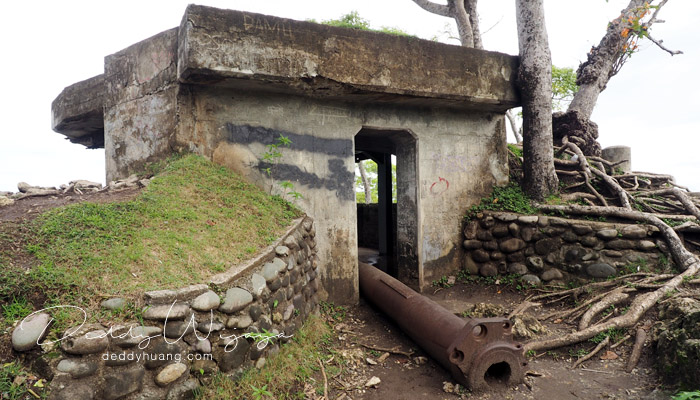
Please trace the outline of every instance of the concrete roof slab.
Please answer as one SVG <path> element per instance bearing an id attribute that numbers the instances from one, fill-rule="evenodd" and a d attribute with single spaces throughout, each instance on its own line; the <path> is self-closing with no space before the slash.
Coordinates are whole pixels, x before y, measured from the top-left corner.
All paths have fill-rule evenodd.
<path id="1" fill-rule="evenodd" d="M 104 73 L 69 86 L 64 89 L 52 103 L 51 109 L 52 115 L 52 130 L 64 134 L 71 142 L 82 144 L 90 148 L 99 148 L 104 146 L 104 128 L 103 115 L 104 93 Z"/>
<path id="2" fill-rule="evenodd" d="M 178 77 L 181 82 L 199 84 L 224 83 L 229 86 L 246 85 L 245 80 L 272 87 L 276 86 L 314 96 L 366 101 L 403 102 L 418 105 L 449 105 L 461 108 L 477 108 L 490 111 L 503 111 L 519 104 L 519 96 L 514 86 L 519 58 L 504 54 L 455 46 L 409 37 L 337 27 L 246 12 L 189 5 L 182 21 L 179 34 Z"/>

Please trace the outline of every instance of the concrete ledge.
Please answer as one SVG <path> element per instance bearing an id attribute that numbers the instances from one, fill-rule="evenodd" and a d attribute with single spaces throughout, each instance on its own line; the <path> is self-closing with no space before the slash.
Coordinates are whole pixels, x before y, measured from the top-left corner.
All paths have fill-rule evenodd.
<path id="1" fill-rule="evenodd" d="M 448 106 L 501 112 L 519 104 L 519 98 L 514 86 L 519 58 L 500 53 L 464 48 L 415 38 L 342 28 L 245 12 L 189 5 L 180 26 L 178 52 L 178 78 L 183 83 L 206 84 L 223 84 L 227 86 L 248 88 L 252 85 L 274 91 L 293 91 L 308 95 L 358 101 L 382 101 L 413 105 Z"/>
<path id="2" fill-rule="evenodd" d="M 71 142 L 82 144 L 90 148 L 99 148 L 104 147 L 104 125 L 103 112 L 105 81 L 104 74 L 99 75 L 66 87 L 52 103 L 51 109 L 52 115 L 52 130 L 64 134 Z"/>

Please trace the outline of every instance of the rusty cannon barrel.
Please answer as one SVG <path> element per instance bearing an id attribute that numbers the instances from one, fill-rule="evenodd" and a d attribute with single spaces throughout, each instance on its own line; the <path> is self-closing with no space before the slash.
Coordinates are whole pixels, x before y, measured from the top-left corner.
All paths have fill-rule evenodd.
<path id="1" fill-rule="evenodd" d="M 511 322 L 506 318 L 479 318 L 463 319 L 453 314 L 433 301 L 419 294 L 391 276 L 368 264 L 359 262 L 359 279 L 360 289 L 367 300 L 374 304 L 398 324 L 400 328 L 432 357 L 448 370 L 456 381 L 476 391 L 487 389 L 492 385 L 500 384 L 512 385 L 522 382 L 527 364 L 523 352 L 522 345 L 512 339 Z"/>

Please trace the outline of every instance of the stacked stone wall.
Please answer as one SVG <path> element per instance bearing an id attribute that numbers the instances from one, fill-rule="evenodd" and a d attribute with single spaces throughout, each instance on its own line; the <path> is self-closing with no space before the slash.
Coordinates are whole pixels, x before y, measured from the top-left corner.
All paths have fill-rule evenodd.
<path id="1" fill-rule="evenodd" d="M 490 276 L 513 274 L 521 275 L 523 281 L 535 284 L 544 282 L 563 283 L 572 280 L 588 280 L 596 278 L 605 278 L 626 272 L 668 268 L 671 260 L 667 247 L 657 228 L 651 225 L 615 223 L 584 220 L 575 220 L 556 217 L 494 212 L 482 212 L 465 224 L 463 245 L 466 251 L 464 267 L 469 273 Z"/>
<path id="2" fill-rule="evenodd" d="M 50 399 L 191 399 L 197 387 L 209 380 L 214 373 L 221 372 L 234 375 L 248 367 L 263 367 L 268 356 L 277 352 L 280 344 L 289 341 L 309 314 L 317 310 L 319 282 L 314 223 L 309 217 L 296 221 L 283 237 L 253 260 L 212 278 L 210 284 L 198 284 L 178 289 L 146 292 L 140 322 L 126 323 L 88 323 L 68 329 L 60 342 L 38 346 L 37 342 L 42 343 L 42 330 L 49 322 L 48 313 L 40 312 L 29 316 L 13 331 L 13 347 L 51 382 Z M 120 309 L 128 305 L 126 299 L 112 298 L 101 303 L 104 309 Z"/>

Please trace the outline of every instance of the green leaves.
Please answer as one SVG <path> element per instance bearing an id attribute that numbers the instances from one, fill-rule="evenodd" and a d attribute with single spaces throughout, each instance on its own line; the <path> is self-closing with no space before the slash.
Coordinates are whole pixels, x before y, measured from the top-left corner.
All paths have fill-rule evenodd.
<path id="1" fill-rule="evenodd" d="M 339 19 L 335 19 L 327 20 L 323 21 L 322 24 L 332 26 L 349 28 L 354 29 L 366 30 L 370 30 L 370 23 L 367 19 L 360 17 L 358 11 L 351 11 L 350 13 L 342 15 Z"/>
<path id="2" fill-rule="evenodd" d="M 350 11 L 352 12 L 342 15 L 339 19 L 334 19 L 321 21 L 321 24 L 338 27 L 379 32 L 399 36 L 412 36 L 399 28 L 383 26 L 379 29 L 374 29 L 370 27 L 370 21 L 361 17 L 357 11 Z M 310 22 L 316 22 L 313 18 Z"/>
<path id="3" fill-rule="evenodd" d="M 266 146 L 267 150 L 262 156 L 263 161 L 271 165 L 271 166 L 262 169 L 270 178 L 275 179 L 274 174 L 277 165 L 283 156 L 283 153 L 278 149 L 291 146 L 292 142 L 287 136 L 280 134 L 275 142 Z M 289 181 L 283 181 L 278 184 L 283 190 L 283 196 L 289 195 L 295 199 L 303 198 L 302 194 L 294 190 L 294 184 Z M 272 185 L 270 188 L 270 192 L 272 192 Z"/>
<path id="4" fill-rule="evenodd" d="M 567 105 L 571 102 L 574 96 L 578 91 L 579 87 L 576 83 L 576 72 L 571 68 L 560 68 L 553 65 L 552 68 L 552 98 L 553 102 L 552 106 L 555 111 L 560 111 L 565 109 Z"/>
<path id="5" fill-rule="evenodd" d="M 671 397 L 672 400 L 700 400 L 700 391 L 694 391 L 692 392 L 680 392 L 672 396 Z"/>

